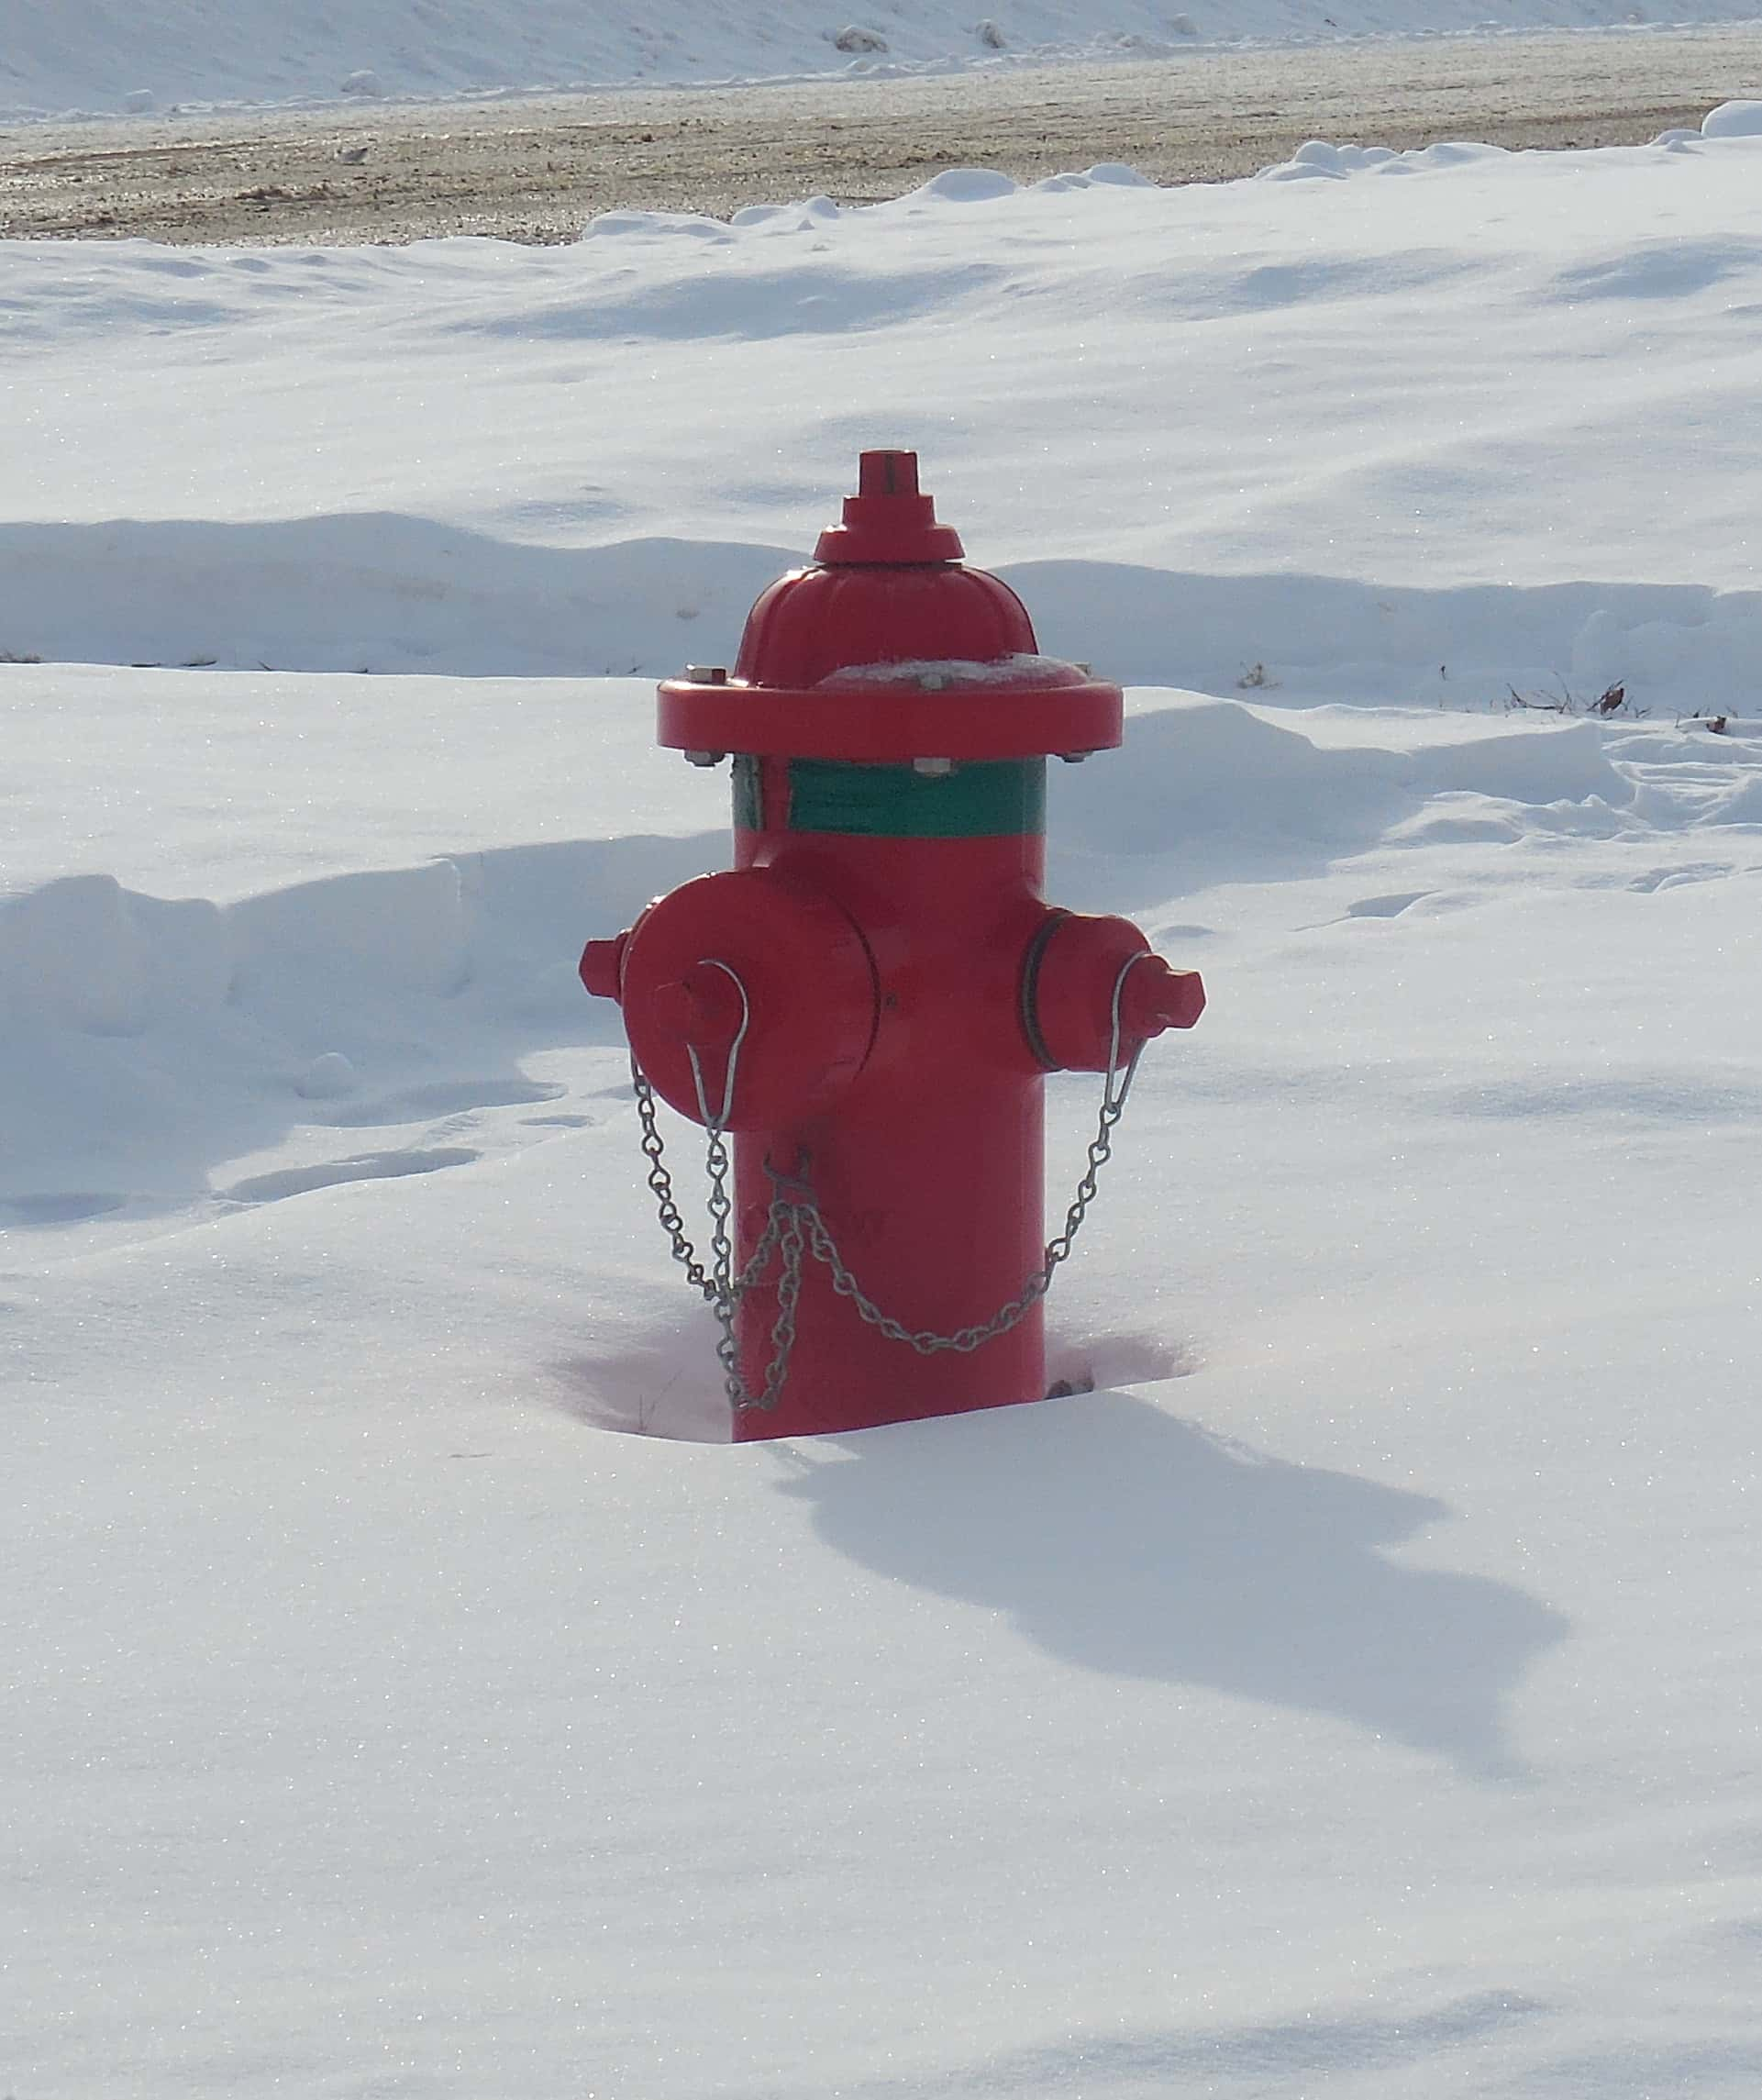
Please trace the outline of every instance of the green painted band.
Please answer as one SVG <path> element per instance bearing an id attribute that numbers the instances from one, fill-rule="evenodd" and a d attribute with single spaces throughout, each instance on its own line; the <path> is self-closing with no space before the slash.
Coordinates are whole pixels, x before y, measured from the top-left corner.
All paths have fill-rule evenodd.
<path id="1" fill-rule="evenodd" d="M 967 838 L 1041 835 L 1045 830 L 1046 766 L 1043 759 L 957 762 L 947 773 L 922 774 L 910 766 L 804 760 L 788 761 L 790 795 L 789 829 L 897 838 Z"/>

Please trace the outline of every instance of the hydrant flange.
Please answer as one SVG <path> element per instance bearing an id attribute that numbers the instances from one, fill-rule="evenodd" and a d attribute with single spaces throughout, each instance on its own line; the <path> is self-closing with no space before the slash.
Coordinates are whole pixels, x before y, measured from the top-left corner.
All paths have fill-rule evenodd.
<path id="1" fill-rule="evenodd" d="M 1033 758 L 1114 748 L 1122 739 L 1123 701 L 1119 688 L 1087 677 L 1074 666 L 1057 665 L 1057 676 L 1008 687 L 967 681 L 953 668 L 935 672 L 943 682 L 929 689 L 914 690 L 903 681 L 829 677 L 818 686 L 792 689 L 730 681 L 709 685 L 671 679 L 659 687 L 659 740 L 665 748 L 858 762 L 901 763 L 933 756 L 956 761 Z"/>

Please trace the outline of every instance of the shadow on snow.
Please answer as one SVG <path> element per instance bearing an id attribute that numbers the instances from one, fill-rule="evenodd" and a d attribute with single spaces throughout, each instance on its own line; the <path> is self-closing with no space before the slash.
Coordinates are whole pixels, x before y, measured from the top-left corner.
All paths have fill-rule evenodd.
<path id="1" fill-rule="evenodd" d="M 1005 1612 L 1026 1637 L 1051 1654 L 1097 1672 L 1198 1685 L 1233 1696 L 1335 1717 L 1447 1761 L 1473 1779 L 1513 1783 L 1527 1776 L 1505 1733 L 1503 1704 L 1532 1660 L 1568 1633 L 1564 1617 L 1514 1587 L 1486 1577 L 1402 1564 L 1386 1551 L 1450 1512 L 1438 1500 L 1354 1476 L 1291 1463 L 1215 1436 L 1126 1393 L 1114 1392 L 790 1448 L 797 1469 L 782 1490 L 809 1503 L 822 1537 L 858 1563 L 925 1590 Z"/>

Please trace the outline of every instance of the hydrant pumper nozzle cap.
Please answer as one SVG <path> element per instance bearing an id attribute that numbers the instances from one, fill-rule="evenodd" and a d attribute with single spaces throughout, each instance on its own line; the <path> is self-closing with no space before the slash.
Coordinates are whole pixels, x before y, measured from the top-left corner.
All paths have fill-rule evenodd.
<path id="1" fill-rule="evenodd" d="M 656 1025 L 679 1040 L 701 1046 L 720 1044 L 725 1050 L 740 1032 L 747 1014 L 733 973 L 701 962 L 697 967 L 656 986 L 648 994 L 648 1013 Z"/>

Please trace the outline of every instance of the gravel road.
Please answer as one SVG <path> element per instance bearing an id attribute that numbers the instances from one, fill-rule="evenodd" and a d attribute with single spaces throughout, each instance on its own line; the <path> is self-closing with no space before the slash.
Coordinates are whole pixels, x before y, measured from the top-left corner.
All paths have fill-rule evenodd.
<path id="1" fill-rule="evenodd" d="M 1204 50 L 1160 61 L 1006 69 L 901 81 L 828 81 L 706 91 L 675 89 L 20 127 L 0 135 L 0 229 L 9 236 L 145 237 L 169 242 L 337 244 L 469 233 L 541 242 L 571 239 L 593 213 L 615 207 L 666 208 L 724 216 L 743 205 L 825 194 L 848 204 L 892 198 L 954 164 L 997 167 L 1024 181 L 1101 161 L 1126 161 L 1162 183 L 1231 179 L 1278 160 L 1311 136 L 1403 147 L 1463 137 L 1524 148 L 1641 142 L 1670 125 L 1692 125 L 1719 100 L 1762 94 L 1762 24 L 1718 28 L 1346 42 L 1293 49 Z"/>

